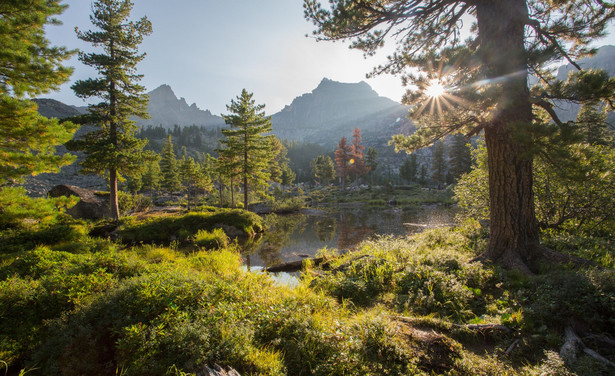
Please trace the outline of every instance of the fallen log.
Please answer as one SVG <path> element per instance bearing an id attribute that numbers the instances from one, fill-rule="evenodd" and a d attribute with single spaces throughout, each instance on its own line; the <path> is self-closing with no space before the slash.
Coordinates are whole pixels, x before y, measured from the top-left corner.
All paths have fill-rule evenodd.
<path id="1" fill-rule="evenodd" d="M 479 331 L 498 331 L 508 333 L 512 332 L 512 330 L 508 327 L 504 325 L 498 324 L 471 324 L 467 325 L 453 324 L 453 326 L 470 330 Z"/>

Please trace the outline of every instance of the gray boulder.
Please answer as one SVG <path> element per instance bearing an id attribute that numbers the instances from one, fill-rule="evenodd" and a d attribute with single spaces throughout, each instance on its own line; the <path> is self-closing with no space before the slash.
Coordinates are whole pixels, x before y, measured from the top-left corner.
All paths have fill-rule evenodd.
<path id="1" fill-rule="evenodd" d="M 67 213 L 71 215 L 73 218 L 82 219 L 95 219 L 110 218 L 110 212 L 108 204 L 108 196 L 97 194 L 96 191 L 69 185 L 57 185 L 48 192 L 48 197 L 73 196 L 80 197 L 80 201 L 73 207 L 67 210 Z"/>

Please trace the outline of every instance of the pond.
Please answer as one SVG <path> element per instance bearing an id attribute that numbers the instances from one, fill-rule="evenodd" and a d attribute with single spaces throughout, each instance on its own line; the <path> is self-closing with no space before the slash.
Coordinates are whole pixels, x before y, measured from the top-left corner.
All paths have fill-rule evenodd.
<path id="1" fill-rule="evenodd" d="M 455 214 L 453 209 L 437 205 L 427 205 L 411 210 L 392 207 L 370 207 L 355 204 L 343 206 L 320 207 L 305 210 L 301 213 L 275 216 L 268 218 L 273 224 L 271 229 L 261 237 L 250 241 L 243 245 L 244 262 L 248 269 L 257 269 L 309 257 L 314 257 L 321 248 L 351 250 L 364 240 L 377 235 L 407 235 L 419 232 L 429 228 L 440 227 L 453 224 Z"/>

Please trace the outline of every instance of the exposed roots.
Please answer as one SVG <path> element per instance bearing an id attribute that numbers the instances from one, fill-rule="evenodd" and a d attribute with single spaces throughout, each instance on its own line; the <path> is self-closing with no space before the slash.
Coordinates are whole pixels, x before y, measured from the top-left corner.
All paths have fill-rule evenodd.
<path id="1" fill-rule="evenodd" d="M 586 346 L 581 339 L 570 326 L 565 329 L 565 341 L 560 350 L 560 357 L 569 363 L 575 363 L 577 359 L 577 354 L 581 351 L 588 355 L 599 362 L 615 368 L 615 364 Z"/>
<path id="2" fill-rule="evenodd" d="M 557 264 L 571 265 L 574 267 L 588 267 L 601 268 L 599 265 L 591 261 L 577 256 L 564 254 L 550 249 L 544 246 L 537 245 L 532 247 L 531 258 L 524 260 L 519 253 L 512 250 L 503 251 L 500 257 L 495 259 L 491 259 L 486 252 L 470 260 L 469 262 L 496 263 L 506 269 L 512 270 L 516 270 L 528 275 L 535 275 L 531 268 L 533 266 L 537 266 L 538 263 Z"/>

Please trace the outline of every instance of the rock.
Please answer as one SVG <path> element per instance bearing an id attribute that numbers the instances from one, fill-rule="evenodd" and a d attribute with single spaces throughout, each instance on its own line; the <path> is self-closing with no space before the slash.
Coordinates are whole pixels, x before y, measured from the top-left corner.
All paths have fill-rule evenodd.
<path id="1" fill-rule="evenodd" d="M 110 218 L 110 211 L 108 205 L 108 198 L 101 196 L 103 195 L 96 194 L 96 191 L 69 185 L 57 185 L 48 192 L 49 197 L 72 196 L 76 196 L 80 198 L 80 201 L 73 207 L 67 210 L 68 214 L 75 218 L 82 219 L 95 219 Z"/>
<path id="2" fill-rule="evenodd" d="M 231 368 L 225 369 L 216 364 L 215 364 L 211 367 L 207 367 L 207 365 L 203 371 L 204 372 L 197 372 L 197 376 L 241 376 L 237 371 Z"/>

